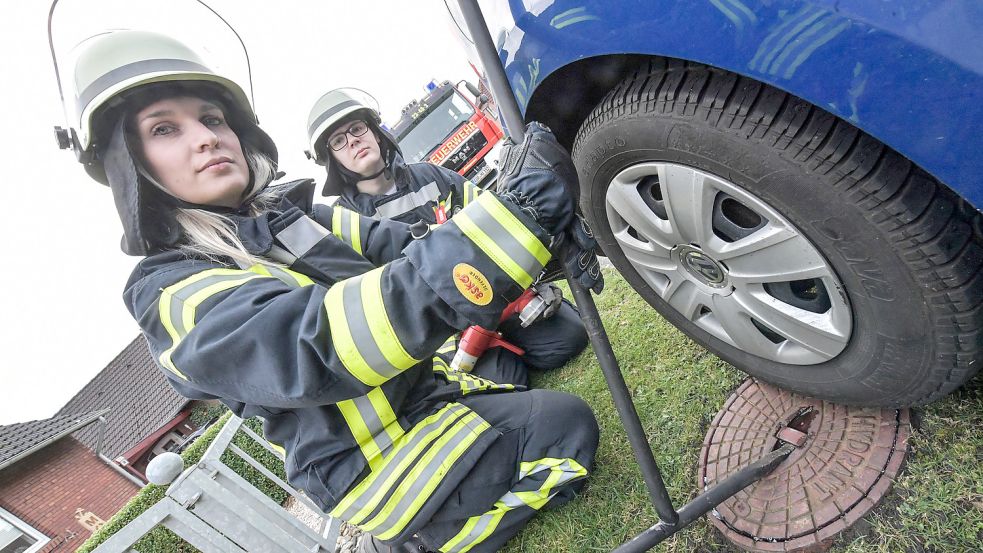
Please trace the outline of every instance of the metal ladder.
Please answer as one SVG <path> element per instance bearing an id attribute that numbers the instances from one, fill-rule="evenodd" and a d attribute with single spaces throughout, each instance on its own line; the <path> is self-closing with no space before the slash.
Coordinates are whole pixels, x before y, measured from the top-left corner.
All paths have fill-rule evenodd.
<path id="1" fill-rule="evenodd" d="M 204 553 L 248 552 L 253 553 L 292 553 L 297 552 L 336 553 L 341 521 L 326 515 L 307 498 L 233 443 L 233 438 L 239 430 L 282 460 L 281 454 L 263 438 L 244 425 L 242 419 L 233 415 L 224 425 L 199 462 L 185 469 L 172 481 L 163 498 L 101 544 L 93 553 L 139 553 L 133 547 L 136 542 L 156 527 L 165 527 Z M 232 452 L 312 511 L 323 518 L 318 529 L 312 529 L 252 485 L 220 459 L 225 451 Z M 175 463 L 174 457 L 166 455 L 154 459 L 160 463 Z"/>

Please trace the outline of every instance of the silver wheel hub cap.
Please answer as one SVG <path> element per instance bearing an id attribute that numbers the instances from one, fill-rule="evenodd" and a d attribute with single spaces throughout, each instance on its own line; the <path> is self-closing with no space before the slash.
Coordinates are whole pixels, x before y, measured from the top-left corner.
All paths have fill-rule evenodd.
<path id="1" fill-rule="evenodd" d="M 607 218 L 614 237 L 631 265 L 662 300 L 697 326 L 717 338 L 748 353 L 777 362 L 801 365 L 819 364 L 838 356 L 849 342 L 852 330 L 852 313 L 838 276 L 816 247 L 770 204 L 723 178 L 683 165 L 646 161 L 626 168 L 614 177 L 605 196 Z"/>

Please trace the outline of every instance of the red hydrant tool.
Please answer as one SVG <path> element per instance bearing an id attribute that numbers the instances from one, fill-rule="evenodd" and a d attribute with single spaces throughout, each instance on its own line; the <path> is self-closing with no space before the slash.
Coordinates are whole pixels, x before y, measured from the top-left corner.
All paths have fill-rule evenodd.
<path id="1" fill-rule="evenodd" d="M 524 354 L 524 350 L 503 339 L 500 332 L 483 328 L 478 326 L 470 326 L 463 333 L 456 353 L 450 364 L 452 369 L 464 372 L 471 372 L 477 361 L 487 349 L 498 346 L 506 348 L 520 356 Z M 509 304 L 503 312 L 499 323 L 513 315 L 518 313 L 523 328 L 540 315 L 546 306 L 545 302 L 533 289 L 529 288 L 518 299 Z"/>
<path id="2" fill-rule="evenodd" d="M 486 350 L 493 347 L 504 347 L 520 356 L 524 354 L 524 350 L 505 340 L 500 332 L 472 325 L 463 332 L 455 355 L 449 366 L 454 370 L 471 373 L 477 361 Z M 535 289 L 529 288 L 519 298 L 508 305 L 501 315 L 499 323 L 516 313 L 519 317 L 521 326 L 525 327 L 538 318 L 545 310 L 547 306 L 545 301 L 536 293 Z M 444 202 L 440 202 L 434 209 L 436 224 L 442 224 L 448 220 Z"/>

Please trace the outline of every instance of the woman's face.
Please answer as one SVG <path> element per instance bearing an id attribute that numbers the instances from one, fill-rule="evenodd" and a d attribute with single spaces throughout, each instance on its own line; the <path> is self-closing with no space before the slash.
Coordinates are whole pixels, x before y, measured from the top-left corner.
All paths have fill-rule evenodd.
<path id="1" fill-rule="evenodd" d="M 330 145 L 335 138 L 346 133 L 347 143 L 339 151 L 327 146 L 334 159 L 347 169 L 361 175 L 370 175 L 379 171 L 384 165 L 381 155 L 380 145 L 371 127 L 365 132 L 359 136 L 354 136 L 348 132 L 353 126 L 365 125 L 365 121 L 357 120 L 344 123 L 330 133 L 326 143 Z"/>
<path id="2" fill-rule="evenodd" d="M 175 97 L 154 102 L 138 112 L 136 122 L 144 159 L 148 169 L 165 188 L 178 198 L 193 203 L 238 208 L 242 196 L 249 183 L 249 170 L 238 138 L 227 123 L 222 109 L 213 103 L 196 97 Z"/>

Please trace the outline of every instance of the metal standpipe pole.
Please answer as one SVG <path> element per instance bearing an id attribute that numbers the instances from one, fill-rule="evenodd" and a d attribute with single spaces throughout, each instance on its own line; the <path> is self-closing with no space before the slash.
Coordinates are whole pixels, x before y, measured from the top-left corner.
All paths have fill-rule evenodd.
<path id="1" fill-rule="evenodd" d="M 565 269 L 566 276 L 616 407 L 626 431 L 636 459 L 640 466 L 653 505 L 664 525 L 675 526 L 680 516 L 673 507 L 661 475 L 610 343 L 591 294 Z M 505 120 L 509 136 L 517 143 L 521 143 L 525 126 L 521 111 L 508 83 L 504 68 L 499 58 L 483 16 L 476 0 L 457 0 L 487 78 L 492 94 Z"/>

